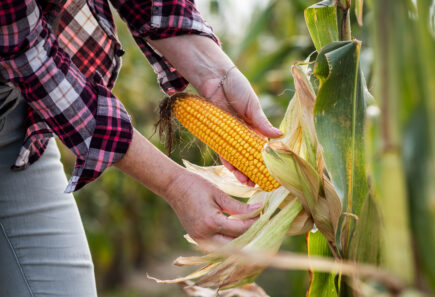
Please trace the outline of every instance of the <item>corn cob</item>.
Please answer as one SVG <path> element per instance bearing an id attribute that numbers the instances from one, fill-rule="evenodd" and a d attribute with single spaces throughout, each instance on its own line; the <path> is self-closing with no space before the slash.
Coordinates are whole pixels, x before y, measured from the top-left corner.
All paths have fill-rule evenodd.
<path id="1" fill-rule="evenodd" d="M 267 141 L 258 135 L 242 122 L 227 112 L 206 101 L 202 97 L 183 93 L 175 95 L 174 102 L 172 106 L 173 112 L 180 123 L 188 130 L 218 154 L 251 179 L 255 183 L 265 191 L 271 191 L 281 186 L 268 172 L 261 154 L 263 148 Z"/>

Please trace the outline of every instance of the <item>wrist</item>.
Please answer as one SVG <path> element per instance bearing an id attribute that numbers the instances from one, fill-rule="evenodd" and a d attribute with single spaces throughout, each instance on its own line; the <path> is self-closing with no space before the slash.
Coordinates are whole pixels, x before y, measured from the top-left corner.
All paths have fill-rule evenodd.
<path id="1" fill-rule="evenodd" d="M 168 204 L 176 211 L 180 207 L 186 204 L 181 202 L 184 201 L 185 203 L 188 198 L 188 192 L 192 190 L 193 184 L 195 182 L 195 178 L 192 173 L 184 168 L 180 168 L 182 169 L 174 175 L 165 190 L 163 197 Z"/>
<path id="2" fill-rule="evenodd" d="M 204 88 L 204 84 L 208 84 L 210 89 L 212 82 L 216 86 L 230 67 L 234 65 L 230 59 L 214 41 L 208 37 L 196 35 L 183 35 L 157 40 L 146 40 L 155 48 L 175 67 L 180 74 L 184 77 L 204 96 L 201 92 Z M 174 51 L 173 48 L 182 48 L 183 50 Z"/>

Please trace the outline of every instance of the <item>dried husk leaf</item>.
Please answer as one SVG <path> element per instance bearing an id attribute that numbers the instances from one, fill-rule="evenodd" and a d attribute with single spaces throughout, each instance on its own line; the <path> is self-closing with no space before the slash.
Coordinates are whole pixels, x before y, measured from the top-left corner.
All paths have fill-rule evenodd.
<path id="1" fill-rule="evenodd" d="M 261 287 L 254 283 L 250 284 L 247 284 L 240 287 L 219 292 L 219 297 L 270 297 L 266 293 Z M 216 297 L 219 290 L 215 290 L 208 288 L 204 288 L 199 286 L 195 286 L 193 282 L 188 281 L 186 282 L 179 283 L 179 285 L 184 291 L 188 296 L 195 297 Z"/>
<path id="2" fill-rule="evenodd" d="M 265 251 L 269 253 L 274 253 L 278 251 L 281 244 L 290 225 L 294 219 L 302 209 L 302 206 L 297 199 L 292 199 L 294 200 L 273 217 L 255 237 L 252 241 L 242 248 L 242 250 L 257 251 Z M 201 286 L 217 286 L 223 289 L 241 285 L 252 281 L 266 268 L 252 265 L 241 264 L 237 256 L 230 256 L 213 271 L 200 279 L 197 284 Z"/>
<path id="3" fill-rule="evenodd" d="M 170 280 L 162 280 L 151 276 L 147 274 L 147 278 L 148 278 L 157 282 L 158 283 L 171 284 L 183 282 L 189 280 L 195 279 L 207 274 L 208 273 L 214 269 L 220 263 L 214 263 L 206 266 L 184 277 L 174 279 Z"/>
<path id="4" fill-rule="evenodd" d="M 193 245 L 198 246 L 197 242 L 191 238 L 189 234 L 185 234 L 184 237 L 186 240 L 188 242 Z"/>
<path id="5" fill-rule="evenodd" d="M 248 198 L 257 192 L 261 190 L 258 186 L 252 187 L 245 185 L 239 182 L 234 176 L 226 167 L 222 165 L 218 166 L 210 166 L 204 167 L 193 164 L 186 160 L 183 160 L 183 163 L 188 170 L 197 174 L 206 179 L 215 185 L 221 190 L 227 194 L 231 196 L 242 198 Z"/>
<path id="6" fill-rule="evenodd" d="M 304 207 L 305 211 L 311 214 L 315 224 L 325 236 L 329 242 L 333 243 L 335 240 L 335 231 L 334 224 L 337 225 L 338 217 L 331 218 L 331 212 L 334 216 L 341 213 L 341 203 L 337 196 L 333 194 L 333 189 L 328 185 L 328 200 L 320 196 L 323 191 L 323 178 L 321 179 L 314 168 L 310 164 L 288 149 L 282 143 L 274 142 L 269 145 L 263 153 L 263 157 L 270 173 L 288 190 L 298 198 Z M 329 210 L 329 207 L 338 208 Z"/>
<path id="7" fill-rule="evenodd" d="M 302 130 L 299 124 L 300 120 L 301 111 L 300 109 L 300 105 L 297 99 L 297 95 L 295 95 L 290 102 L 287 108 L 286 112 L 282 121 L 279 127 L 283 134 L 283 137 L 277 139 L 277 141 L 283 142 L 287 147 L 291 148 L 294 152 L 300 153 L 302 145 Z"/>
<path id="8" fill-rule="evenodd" d="M 230 218 L 236 218 L 234 219 L 244 220 L 254 218 L 260 215 L 263 211 L 271 195 L 267 195 L 271 192 L 259 191 L 258 191 L 251 196 L 248 201 L 247 204 L 257 204 L 261 203 L 263 205 L 250 213 L 232 215 Z"/>
<path id="9" fill-rule="evenodd" d="M 248 244 L 270 219 L 279 207 L 289 196 L 289 193 L 283 186 L 271 192 L 262 192 L 262 198 L 265 202 L 264 211 L 260 216 L 247 231 L 226 245 L 224 246 L 227 248 L 233 248 L 237 247 L 240 248 Z M 187 266 L 204 265 L 212 263 L 222 262 L 225 259 L 220 255 L 215 253 L 211 253 L 205 256 L 183 257 L 179 257 L 174 261 L 174 265 L 181 266 Z"/>
<path id="10" fill-rule="evenodd" d="M 262 154 L 269 171 L 283 186 L 271 192 L 265 192 L 258 188 L 252 188 L 238 182 L 231 172 L 223 166 L 200 167 L 183 160 L 186 168 L 200 175 L 208 180 L 230 196 L 249 198 L 248 204 L 263 203 L 262 207 L 248 214 L 236 215 L 231 217 L 238 219 L 258 218 L 246 232 L 223 247 L 230 249 L 240 249 L 244 251 L 263 251 L 269 253 L 276 253 L 279 249 L 285 236 L 304 233 L 312 229 L 314 223 L 325 236 L 333 249 L 338 221 L 341 214 L 341 202 L 334 188 L 326 174 L 322 151 L 317 139 L 313 116 L 313 110 L 316 96 L 310 82 L 300 65 L 294 65 L 292 71 L 295 83 L 296 93 L 289 105 L 280 127 L 284 134 L 282 138 L 272 141 Z M 180 257 L 173 263 L 180 266 L 191 265 L 206 265 L 202 268 L 183 278 L 178 278 L 173 280 L 159 281 L 169 283 L 183 282 L 190 279 L 199 279 L 191 291 L 203 294 L 217 291 L 210 290 L 205 292 L 202 287 L 217 287 L 221 289 L 227 289 L 253 282 L 266 267 L 241 262 L 239 256 L 235 255 L 223 256 L 219 253 L 211 253 L 205 256 L 195 257 Z"/>
<path id="11" fill-rule="evenodd" d="M 306 155 L 302 155 L 298 154 L 312 166 L 316 168 L 318 161 L 319 154 L 317 153 L 319 145 L 317 138 L 315 129 L 313 113 L 316 95 L 306 75 L 299 65 L 295 64 L 292 68 L 292 72 L 294 80 L 297 98 L 300 106 L 300 125 L 302 129 L 303 145 L 305 148 Z"/>

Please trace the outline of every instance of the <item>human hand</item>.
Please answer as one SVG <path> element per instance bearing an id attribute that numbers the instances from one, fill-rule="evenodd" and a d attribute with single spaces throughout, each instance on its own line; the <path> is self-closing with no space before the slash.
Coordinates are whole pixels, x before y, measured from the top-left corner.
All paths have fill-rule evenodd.
<path id="1" fill-rule="evenodd" d="M 265 137 L 275 138 L 279 137 L 283 134 L 271 125 L 261 108 L 259 101 L 249 82 L 246 78 L 237 68 L 231 69 L 234 65 L 230 59 L 214 41 L 207 37 L 195 35 L 184 35 L 157 40 L 147 40 L 150 44 L 166 57 L 177 70 L 193 85 L 200 95 L 208 99 L 218 106 L 238 116 L 257 132 Z M 221 158 L 222 162 L 236 177 L 242 183 L 253 186 L 255 184 L 247 177 L 233 166 Z M 228 74 L 222 86 L 216 89 L 225 74 Z"/>
<path id="2" fill-rule="evenodd" d="M 176 213 L 179 219 L 187 232 L 193 239 L 199 243 L 209 241 L 221 244 L 225 244 L 240 235 L 248 229 L 255 220 L 253 219 L 245 220 L 233 219 L 229 218 L 224 214 L 240 214 L 252 212 L 261 205 L 249 205 L 238 201 L 228 196 L 217 188 L 212 184 L 198 175 L 189 172 L 179 176 L 168 190 L 166 199 Z"/>
<path id="3" fill-rule="evenodd" d="M 247 79 L 238 69 L 233 66 L 227 70 L 225 79 L 213 78 L 206 80 L 198 89 L 200 94 L 214 104 L 225 110 L 238 116 L 250 126 L 258 133 L 266 137 L 275 138 L 281 136 L 282 132 L 278 129 L 273 127 L 265 115 L 261 107 L 258 99 L 255 93 Z M 255 185 L 249 178 L 220 156 L 222 164 L 230 170 L 240 182 L 251 186 Z M 220 82 L 223 84 L 219 86 Z"/>

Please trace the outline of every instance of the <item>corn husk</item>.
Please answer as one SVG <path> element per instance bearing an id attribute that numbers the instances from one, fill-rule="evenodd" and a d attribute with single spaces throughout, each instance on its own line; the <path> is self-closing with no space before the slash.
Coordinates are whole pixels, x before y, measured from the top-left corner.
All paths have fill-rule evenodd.
<path id="1" fill-rule="evenodd" d="M 228 290 L 219 293 L 218 297 L 270 297 L 266 293 L 261 287 L 254 283 L 248 284 L 240 287 Z M 183 289 L 187 296 L 196 297 L 217 297 L 217 290 L 195 286 L 193 282 L 189 281 L 184 282 L 178 284 Z"/>
<path id="2" fill-rule="evenodd" d="M 325 235 L 332 249 L 335 249 L 335 237 L 338 219 L 341 214 L 341 202 L 326 173 L 321 147 L 318 142 L 314 126 L 313 113 L 315 94 L 306 74 L 306 69 L 296 64 L 292 69 L 296 90 L 296 94 L 289 104 L 280 128 L 283 132 L 283 137 L 270 142 L 263 152 L 263 158 L 270 173 L 282 186 L 271 192 L 264 192 L 259 187 L 253 188 L 240 184 L 228 170 L 222 166 L 202 167 L 183 161 L 187 169 L 205 178 L 229 195 L 249 199 L 247 203 L 263 203 L 261 208 L 249 214 L 233 215 L 234 219 L 258 218 L 246 232 L 223 247 L 224 249 L 273 254 L 277 252 L 286 236 L 304 233 L 312 229 L 314 224 Z M 240 261 L 240 256 L 212 252 L 204 256 L 178 257 L 173 264 L 180 266 L 202 266 L 201 268 L 185 277 L 169 280 L 153 279 L 160 283 L 177 283 L 194 280 L 191 284 L 197 288 L 213 288 L 221 290 L 240 287 L 253 282 L 266 267 L 256 264 L 250 264 Z M 194 240 L 187 238 L 195 244 Z"/>

